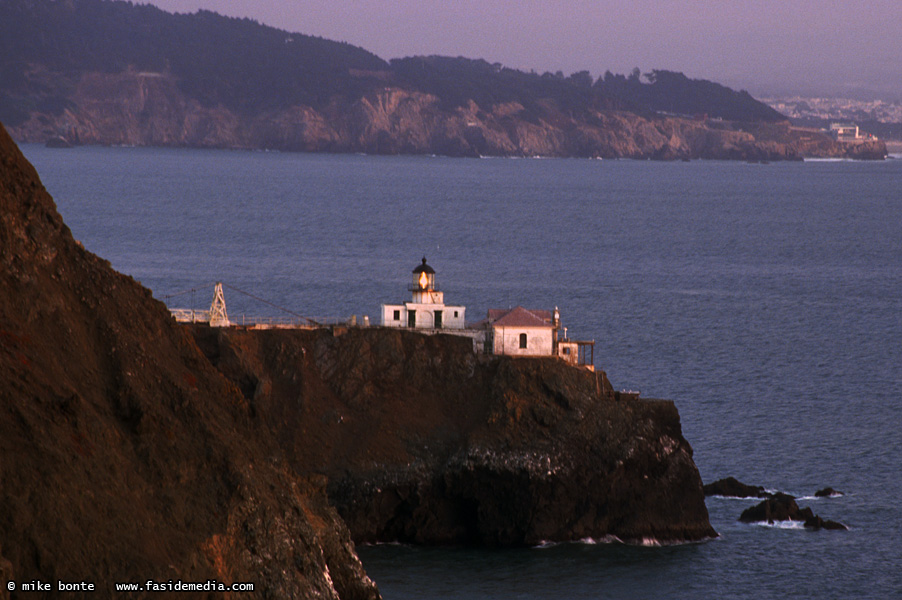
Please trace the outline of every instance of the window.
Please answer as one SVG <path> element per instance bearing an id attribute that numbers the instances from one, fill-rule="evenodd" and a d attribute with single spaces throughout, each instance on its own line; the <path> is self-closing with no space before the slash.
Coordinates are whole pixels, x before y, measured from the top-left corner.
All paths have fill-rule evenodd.
<path id="1" fill-rule="evenodd" d="M 398 321 L 400 320 L 400 310 L 394 310 L 393 315 L 393 320 Z"/>
<path id="2" fill-rule="evenodd" d="M 522 332 L 519 336 L 519 348 L 522 349 L 526 349 L 527 347 L 527 334 Z"/>
<path id="3" fill-rule="evenodd" d="M 454 317 L 457 318 L 459 316 L 458 311 L 454 311 Z"/>
<path id="4" fill-rule="evenodd" d="M 564 356 L 565 355 L 569 355 L 571 349 L 568 347 L 562 348 Z"/>

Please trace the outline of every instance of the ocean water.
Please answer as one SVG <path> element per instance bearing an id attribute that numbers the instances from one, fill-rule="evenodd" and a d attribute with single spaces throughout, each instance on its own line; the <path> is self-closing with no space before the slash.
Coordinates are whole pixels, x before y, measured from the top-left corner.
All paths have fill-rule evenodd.
<path id="1" fill-rule="evenodd" d="M 732 475 L 745 482 L 808 497 L 827 485 L 846 493 L 839 498 L 800 500 L 818 514 L 850 525 L 846 533 L 742 524 L 736 518 L 752 501 L 710 498 L 707 505 L 719 539 L 699 544 L 639 547 L 590 541 L 520 549 L 424 548 L 390 545 L 359 548 L 365 566 L 387 599 L 440 598 L 902 598 L 902 507 L 902 161 L 776 163 L 465 159 L 119 148 L 50 149 L 27 144 L 24 148 L 76 238 L 174 307 L 208 308 L 214 281 L 224 281 L 230 317 L 286 315 L 272 305 L 311 317 L 347 318 L 351 315 L 378 317 L 380 303 L 406 299 L 409 273 L 425 254 L 449 303 L 466 304 L 468 320 L 480 320 L 488 308 L 558 306 L 571 337 L 596 340 L 595 362 L 616 386 L 675 400 L 704 482 Z"/>

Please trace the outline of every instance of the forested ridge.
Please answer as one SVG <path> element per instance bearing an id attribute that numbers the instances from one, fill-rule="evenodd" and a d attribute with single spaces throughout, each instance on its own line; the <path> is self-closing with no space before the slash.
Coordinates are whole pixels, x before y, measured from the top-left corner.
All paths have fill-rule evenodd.
<path id="1" fill-rule="evenodd" d="M 784 117 L 744 92 L 735 92 L 714 82 L 690 79 L 679 73 L 656 70 L 641 77 L 637 68 L 630 76 L 607 73 L 595 80 L 587 70 L 573 74 L 525 72 L 476 59 L 429 56 L 386 60 L 351 44 L 276 29 L 249 19 L 228 18 L 206 10 L 191 14 L 170 14 L 153 6 L 106 0 L 4 0 L 0 5 L 0 119 L 13 127 L 34 112 L 59 113 L 71 104 L 71 91 L 82 74 L 93 72 L 116 73 L 128 70 L 172 74 L 182 92 L 206 106 L 220 105 L 245 116 L 300 105 L 320 109 L 337 100 L 348 103 L 387 85 L 435 95 L 446 110 L 473 102 L 486 109 L 498 103 L 517 102 L 525 108 L 524 119 L 537 119 L 541 102 L 551 100 L 561 109 L 575 115 L 588 111 L 620 109 L 638 113 L 664 112 L 691 115 L 699 114 L 736 120 L 779 121 Z"/>

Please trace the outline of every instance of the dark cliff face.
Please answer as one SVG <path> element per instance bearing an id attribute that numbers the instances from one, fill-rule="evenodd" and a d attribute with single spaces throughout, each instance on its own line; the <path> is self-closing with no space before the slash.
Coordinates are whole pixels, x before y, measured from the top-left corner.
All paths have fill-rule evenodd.
<path id="1" fill-rule="evenodd" d="M 709 524 L 701 482 L 673 403 L 665 401 L 618 401 L 603 373 L 594 374 L 553 359 L 522 359 L 477 357 L 469 339 L 446 335 L 432 336 L 387 329 L 249 331 L 192 326 L 198 344 L 214 365 L 241 389 L 254 415 L 272 429 L 298 472 L 323 474 L 329 478 L 329 497 L 347 523 L 355 540 L 368 542 L 463 543 L 511 545 L 612 536 L 631 542 L 696 540 L 716 535 Z"/>
<path id="2" fill-rule="evenodd" d="M 322 480 L 298 478 L 285 464 L 269 435 L 248 418 L 252 407 L 236 388 L 212 368 L 187 334 L 173 322 L 165 307 L 131 279 L 113 271 L 108 263 L 84 250 L 70 235 L 33 169 L 0 126 L 0 470 L 0 575 L 5 581 L 93 581 L 101 597 L 111 597 L 115 581 L 253 581 L 256 592 L 275 597 L 377 598 L 378 594 L 356 558 L 346 528 L 326 500 Z"/>

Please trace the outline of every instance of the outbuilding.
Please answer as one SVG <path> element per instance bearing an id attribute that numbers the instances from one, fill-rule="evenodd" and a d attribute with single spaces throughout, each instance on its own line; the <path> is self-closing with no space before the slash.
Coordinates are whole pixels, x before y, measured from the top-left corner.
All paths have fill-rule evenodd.
<path id="1" fill-rule="evenodd" d="M 557 326 L 554 314 L 545 310 L 527 309 L 521 306 L 510 309 L 492 309 L 488 310 L 486 344 L 492 354 L 499 355 L 534 356 L 553 356 L 555 347 Z"/>

